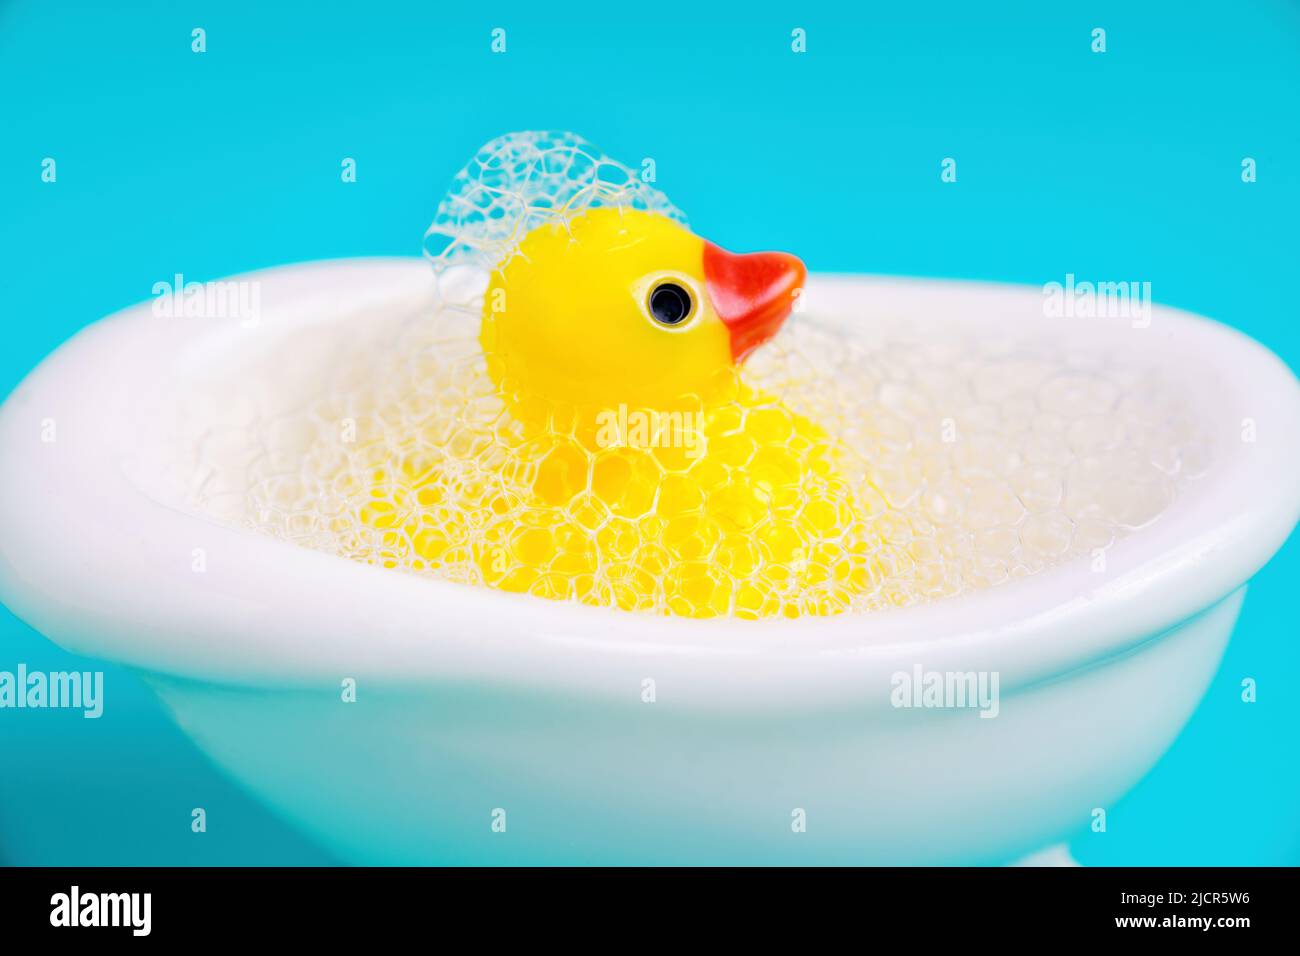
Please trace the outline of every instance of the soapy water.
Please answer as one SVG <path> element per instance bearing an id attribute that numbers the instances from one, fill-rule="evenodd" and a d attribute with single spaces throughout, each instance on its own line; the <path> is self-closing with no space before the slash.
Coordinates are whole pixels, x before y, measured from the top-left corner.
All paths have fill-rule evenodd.
<path id="1" fill-rule="evenodd" d="M 685 221 L 667 199 L 633 172 L 570 134 L 527 133 L 506 136 L 486 146 L 456 179 L 425 239 L 438 284 L 434 309 L 388 320 L 391 331 L 341 355 L 329 389 L 290 420 L 263 423 L 262 452 L 249 467 L 245 522 L 261 531 L 352 560 L 463 583 L 634 611 L 697 617 L 757 618 L 876 610 L 960 595 L 1075 560 L 1097 560 L 1114 541 L 1158 519 L 1186 483 L 1209 467 L 1209 452 L 1176 386 L 1119 352 L 1066 351 L 1049 335 L 990 338 L 950 324 L 919 330 L 873 316 L 851 334 L 818 322 L 814 308 L 794 319 L 740 369 L 744 395 L 704 413 L 699 447 L 602 448 L 561 426 L 540 434 L 515 418 L 489 377 L 477 337 L 486 276 L 531 229 L 603 206 L 645 209 Z"/>

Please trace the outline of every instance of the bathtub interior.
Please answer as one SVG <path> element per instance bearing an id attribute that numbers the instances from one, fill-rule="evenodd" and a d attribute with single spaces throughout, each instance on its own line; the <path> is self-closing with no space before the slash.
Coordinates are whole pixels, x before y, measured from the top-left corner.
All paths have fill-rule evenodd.
<path id="1" fill-rule="evenodd" d="M 707 610 L 745 593 L 786 594 L 785 609 L 847 606 L 850 612 L 879 611 L 958 596 L 1099 554 L 1157 520 L 1181 495 L 1194 494 L 1215 463 L 1214 438 L 1183 371 L 1134 346 L 1143 319 L 1109 320 L 1110 337 L 1060 323 L 1029 323 L 991 312 L 973 322 L 946 312 L 917 319 L 874 309 L 862 298 L 841 309 L 820 308 L 814 287 L 811 305 L 744 365 L 743 377 L 774 403 L 760 408 L 722 405 L 719 419 L 811 422 L 833 436 L 833 472 L 847 490 L 819 497 L 817 485 L 781 486 L 790 465 L 780 447 L 715 433 L 701 463 L 733 469 L 733 484 L 773 482 L 785 509 L 841 509 L 820 527 L 786 518 L 733 530 L 729 496 L 712 490 L 704 500 L 690 453 L 656 456 L 650 478 L 643 459 L 611 457 L 562 440 L 544 460 L 522 438 L 485 371 L 476 329 L 463 314 L 421 302 L 385 305 L 267 337 L 246 352 L 185 363 L 145 406 L 168 412 L 141 445 L 159 450 L 137 475 L 164 481 L 163 498 L 201 514 L 353 560 L 484 587 L 524 551 L 520 529 L 592 548 L 571 557 L 595 561 L 590 583 L 571 596 L 608 602 L 616 591 L 665 612 L 669 599 L 648 580 L 694 567 L 693 584 L 717 583 Z M 671 521 L 673 535 L 641 530 L 661 499 L 697 509 Z M 570 505 L 542 505 L 532 483 L 540 461 L 548 486 L 573 485 Z M 774 570 L 809 578 L 801 591 L 771 584 Z M 532 581 L 538 591 L 578 582 L 562 572 Z M 463 517 L 508 502 L 512 510 L 483 522 Z M 632 468 L 635 479 L 611 492 L 610 475 Z M 524 575 L 538 574 L 550 557 L 514 565 Z M 585 464 L 587 493 L 566 470 Z M 853 584 L 835 585 L 832 569 L 853 577 Z M 617 555 L 597 544 L 617 535 Z M 792 536 L 812 534 L 797 550 Z"/>
<path id="2" fill-rule="evenodd" d="M 1153 522 L 1178 498 L 1195 494 L 1227 442 L 1205 397 L 1224 392 L 1218 371 L 1152 360 L 1143 318 L 1034 321 L 1023 300 L 1002 314 L 990 309 L 972 321 L 959 308 L 917 316 L 857 299 L 838 303 L 815 283 L 812 304 L 745 368 L 746 379 L 828 429 L 861 467 L 848 479 L 872 497 L 856 501 L 894 535 L 903 528 L 914 553 L 949 537 L 970 539 L 970 557 L 955 571 L 971 584 L 932 583 L 892 603 L 913 603 L 998 584 L 1107 549 L 1119 538 Z M 372 300 L 351 312 L 339 305 L 290 317 L 272 313 L 271 329 L 247 325 L 204 336 L 177 356 L 165 375 L 141 387 L 130 426 L 140 437 L 126 466 L 133 481 L 158 501 L 204 517 L 306 543 L 323 536 L 294 529 L 323 523 L 316 500 L 329 483 L 308 472 L 311 458 L 335 454 L 369 430 L 394 458 L 392 433 L 430 432 L 431 406 L 414 392 L 437 390 L 450 367 L 472 361 L 480 347 L 461 316 L 440 317 L 429 284 L 417 275 L 409 290 L 378 288 Z M 279 509 L 287 474 L 297 482 L 295 505 Z M 365 489 L 351 499 L 333 502 L 334 512 L 361 510 Z M 468 430 L 479 425 L 467 415 L 452 424 Z"/>

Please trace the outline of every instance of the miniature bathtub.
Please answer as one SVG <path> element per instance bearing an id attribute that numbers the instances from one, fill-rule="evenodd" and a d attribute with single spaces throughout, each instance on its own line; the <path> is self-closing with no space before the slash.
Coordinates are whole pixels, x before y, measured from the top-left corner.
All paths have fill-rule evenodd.
<path id="1" fill-rule="evenodd" d="M 259 383 L 256 360 L 281 333 L 374 310 L 419 307 L 430 295 L 428 267 L 416 260 L 360 260 L 290 266 L 259 273 L 259 322 L 160 319 L 146 303 L 87 328 L 33 371 L 0 411 L 0 600 L 64 648 L 128 664 L 145 675 L 185 731 L 229 774 L 344 860 L 368 863 L 933 863 L 1010 861 L 1088 827 L 1159 759 L 1191 715 L 1222 657 L 1250 578 L 1285 540 L 1300 513 L 1300 386 L 1281 362 L 1247 337 L 1202 318 L 1157 306 L 1143 335 L 1098 321 L 1093 332 L 1157 354 L 1202 383 L 1200 415 L 1215 446 L 1216 468 L 1152 525 L 1112 546 L 1103 573 L 1082 560 L 969 596 L 875 614 L 767 622 L 675 620 L 558 603 L 375 569 L 230 526 L 184 508 L 157 450 L 142 441 L 162 414 L 153 387 L 162 371 L 226 384 L 227 403 L 186 412 L 235 419 L 260 386 L 293 392 L 308 374 L 288 366 Z M 822 321 L 846 323 L 873 309 L 920 323 L 945 312 L 994 327 L 1044 321 L 1041 290 L 977 284 L 814 276 L 806 298 Z M 922 672 L 997 674 L 1000 694 L 993 720 L 974 709 L 894 707 L 895 676 Z"/>

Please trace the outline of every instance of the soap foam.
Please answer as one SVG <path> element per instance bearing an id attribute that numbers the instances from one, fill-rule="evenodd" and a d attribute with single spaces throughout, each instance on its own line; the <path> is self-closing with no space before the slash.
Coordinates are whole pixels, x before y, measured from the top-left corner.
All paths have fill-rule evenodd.
<path id="1" fill-rule="evenodd" d="M 340 354 L 328 391 L 299 413 L 262 424 L 260 453 L 249 470 L 245 523 L 269 534 L 357 561 L 460 582 L 654 613 L 750 617 L 877 610 L 958 595 L 1035 574 L 1069 560 L 1100 560 L 1116 540 L 1155 521 L 1209 464 L 1208 449 L 1176 385 L 1120 350 L 1066 350 L 1051 329 L 992 337 L 946 322 L 922 329 L 866 314 L 851 333 L 818 319 L 815 302 L 745 364 L 742 377 L 774 400 L 718 410 L 717 416 L 797 415 L 829 435 L 830 479 L 807 474 L 772 498 L 772 512 L 739 531 L 697 504 L 680 536 L 668 526 L 667 503 L 709 493 L 691 462 L 657 454 L 638 475 L 636 493 L 601 491 L 606 453 L 559 434 L 543 449 L 512 418 L 488 376 L 477 339 L 485 277 L 531 229 L 601 205 L 646 209 L 684 221 L 679 211 L 636 173 L 569 134 L 523 133 L 494 140 L 458 175 L 425 239 L 438 284 L 432 310 L 389 321 L 392 334 L 370 334 L 368 347 Z M 761 485 L 755 453 L 716 428 L 706 437 L 702 460 L 722 461 L 734 481 Z M 557 454 L 565 458 L 560 505 L 538 501 L 537 482 Z M 840 495 L 852 503 L 849 517 L 807 519 Z"/>
<path id="2" fill-rule="evenodd" d="M 531 593 L 662 613 L 748 617 L 873 610 L 949 597 L 1032 575 L 1070 560 L 1098 560 L 1115 541 L 1155 521 L 1210 463 L 1210 454 L 1177 384 L 1119 352 L 1062 353 L 1051 336 L 1022 335 L 998 341 L 950 327 L 940 336 L 864 317 L 869 334 L 850 334 L 820 321 L 810 309 L 749 360 L 744 377 L 834 437 L 833 470 L 847 486 L 856 515 L 846 539 L 828 542 L 863 557 L 866 573 L 860 588 L 837 586 L 814 573 L 800 594 L 796 569 L 763 546 L 741 568 L 725 556 L 726 536 L 700 534 L 663 550 L 659 578 L 631 584 L 617 562 L 556 573 L 565 556 L 582 550 L 572 538 L 628 533 L 625 550 L 635 553 L 665 545 L 653 526 L 611 513 L 589 490 L 597 482 L 601 452 L 572 445 L 575 494 L 560 512 L 533 501 L 539 463 L 489 379 L 473 332 L 446 313 L 413 317 L 381 349 L 348 356 L 331 393 L 291 420 L 268 422 L 250 474 L 247 521 L 261 531 L 354 560 L 475 585 L 498 586 L 513 575 Z M 673 603 L 672 574 L 684 565 L 706 568 L 715 587 L 694 606 Z M 647 514 L 692 462 L 652 474 L 644 495 Z M 735 601 L 748 584 L 776 597 L 757 614 Z M 545 530 L 547 540 L 511 547 L 532 528 Z M 816 490 L 800 487 L 796 512 L 813 502 Z M 456 529 L 456 541 L 429 546 L 440 530 Z M 810 550 L 802 561 L 824 560 Z"/>

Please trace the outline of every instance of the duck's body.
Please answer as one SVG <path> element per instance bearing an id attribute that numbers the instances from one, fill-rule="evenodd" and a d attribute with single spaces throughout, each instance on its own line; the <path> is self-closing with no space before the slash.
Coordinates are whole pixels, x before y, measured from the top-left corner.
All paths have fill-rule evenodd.
<path id="1" fill-rule="evenodd" d="M 375 470 L 362 522 L 381 534 L 375 560 L 438 571 L 450 577 L 556 599 L 698 617 L 733 615 L 748 618 L 836 613 L 873 583 L 867 534 L 847 483 L 836 475 L 836 445 L 819 426 L 745 383 L 737 371 L 745 355 L 776 331 L 802 281 L 802 266 L 788 256 L 730 256 L 660 215 L 602 208 L 533 232 L 494 275 L 485 295 L 481 335 L 485 371 L 501 409 L 490 428 L 457 432 L 453 423 L 433 421 L 389 465 Z"/>
<path id="2" fill-rule="evenodd" d="M 609 446 L 560 430 L 520 428 L 469 448 L 460 461 L 412 450 L 394 472 L 375 472 L 375 498 L 363 517 L 370 526 L 386 532 L 385 559 L 512 591 L 632 610 L 655 610 L 692 617 L 824 614 L 842 610 L 871 582 L 865 527 L 854 507 L 848 486 L 835 475 L 834 446 L 816 424 L 747 389 L 730 402 L 702 410 L 701 455 L 681 447 Z M 628 412 L 628 437 L 634 441 L 642 420 L 635 409 Z M 677 425 L 661 422 L 665 433 Z"/>

